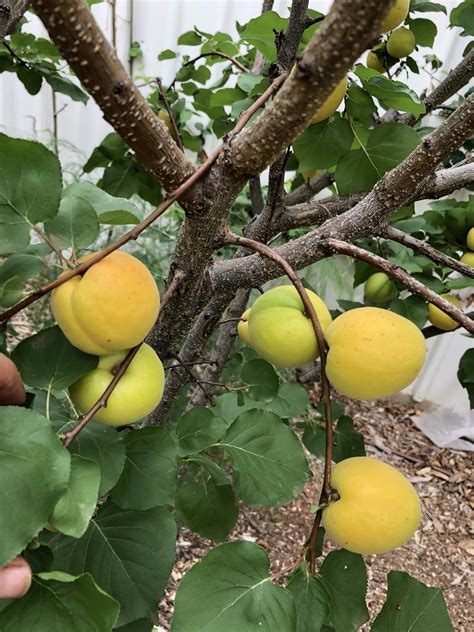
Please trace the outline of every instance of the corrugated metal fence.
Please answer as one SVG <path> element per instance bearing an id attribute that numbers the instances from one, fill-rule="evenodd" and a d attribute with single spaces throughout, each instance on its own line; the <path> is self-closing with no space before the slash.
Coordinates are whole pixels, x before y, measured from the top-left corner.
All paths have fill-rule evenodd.
<path id="1" fill-rule="evenodd" d="M 178 35 L 196 26 L 205 31 L 220 30 L 235 34 L 235 22 L 244 23 L 259 14 L 263 0 L 117 0 L 115 37 L 117 49 L 124 62 L 128 64 L 128 54 L 131 42 L 139 41 L 145 57 L 133 66 L 134 76 L 144 73 L 162 77 L 165 83 L 171 81 L 179 67 L 176 61 L 157 62 L 157 54 L 164 49 L 175 49 Z M 471 346 L 470 340 L 455 332 L 430 341 L 431 352 L 425 370 L 409 391 L 417 398 L 430 400 L 466 413 L 469 409 L 466 395 L 455 378 L 458 361 L 465 349 Z M 35 138 L 50 143 L 53 124 L 53 101 L 51 89 L 46 85 L 35 97 L 30 96 L 14 76 L 4 72 L 0 77 L 0 129 L 13 136 Z M 58 134 L 63 162 L 77 150 L 87 156 L 110 129 L 97 107 L 92 101 L 85 106 L 58 95 L 56 106 L 58 113 Z M 456 30 L 448 30 L 448 20 L 442 13 L 434 13 L 427 15 L 439 25 L 435 53 L 446 63 L 436 77 L 426 72 L 410 78 L 411 86 L 418 92 L 433 85 L 460 60 L 466 40 L 457 36 Z M 109 3 L 94 5 L 93 11 L 106 34 L 112 37 L 112 12 Z M 288 15 L 288 0 L 275 0 L 274 9 L 283 16 Z M 42 25 L 33 16 L 27 29 L 38 34 L 43 33 Z M 327 11 L 330 1 L 310 1 L 311 8 Z M 447 0 L 445 4 L 448 12 L 457 2 Z M 420 60 L 429 49 L 421 49 Z"/>

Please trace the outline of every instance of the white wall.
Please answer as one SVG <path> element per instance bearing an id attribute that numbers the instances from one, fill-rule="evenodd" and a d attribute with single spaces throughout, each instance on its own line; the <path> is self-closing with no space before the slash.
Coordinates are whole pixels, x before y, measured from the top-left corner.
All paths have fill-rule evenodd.
<path id="1" fill-rule="evenodd" d="M 171 81 L 180 65 L 175 61 L 158 62 L 157 53 L 168 48 L 174 49 L 179 34 L 196 26 L 205 31 L 222 30 L 234 34 L 236 19 L 242 24 L 258 14 L 263 0 L 117 0 L 117 47 L 123 60 L 127 63 L 130 41 L 140 41 L 144 54 L 144 72 L 162 77 L 165 83 Z M 431 400 L 462 411 L 468 410 L 467 397 L 455 378 L 459 358 L 472 341 L 457 332 L 430 341 L 431 352 L 425 370 L 409 390 L 417 398 Z M 15 76 L 5 73 L 0 76 L 0 129 L 13 136 L 38 138 L 44 142 L 50 141 L 53 124 L 51 88 L 44 86 L 39 95 L 33 97 L 28 94 Z M 69 143 L 87 156 L 111 128 L 103 120 L 99 109 L 91 100 L 87 106 L 75 103 L 58 95 L 57 107 L 61 112 L 58 117 L 58 131 L 62 146 L 63 158 L 72 154 L 66 149 Z M 426 88 L 431 88 L 451 68 L 459 62 L 467 40 L 457 36 L 457 29 L 449 31 L 447 17 L 439 13 L 417 15 L 435 20 L 438 26 L 438 35 L 435 44 L 437 55 L 446 63 L 436 78 L 424 72 L 410 78 L 411 86 L 419 93 Z M 111 36 L 111 9 L 106 3 L 93 6 L 93 10 L 104 31 Z M 289 0 L 275 0 L 275 11 L 287 16 Z M 312 9 L 326 11 L 331 3 L 327 0 L 309 2 Z M 33 16 L 28 28 L 37 33 L 44 33 L 42 26 Z M 134 65 L 134 75 L 142 73 L 141 62 Z M 444 3 L 449 11 L 457 2 L 452 0 Z M 428 49 L 421 49 L 421 57 Z M 188 49 L 191 54 L 196 49 Z"/>

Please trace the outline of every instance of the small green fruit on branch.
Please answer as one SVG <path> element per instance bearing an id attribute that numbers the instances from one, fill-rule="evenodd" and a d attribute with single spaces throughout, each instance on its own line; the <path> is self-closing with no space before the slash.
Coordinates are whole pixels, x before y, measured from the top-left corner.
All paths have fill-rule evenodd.
<path id="1" fill-rule="evenodd" d="M 236 245 L 253 250 L 277 263 L 292 282 L 299 294 L 304 305 L 307 316 L 310 318 L 319 347 L 321 367 L 321 381 L 322 397 L 324 408 L 326 431 L 325 456 L 323 482 L 319 503 L 319 507 L 326 505 L 331 494 L 331 473 L 333 446 L 334 440 L 330 385 L 325 372 L 327 351 L 324 335 L 315 309 L 305 288 L 296 273 L 286 260 L 266 245 L 256 241 L 228 233 L 225 240 L 228 245 Z M 312 530 L 308 542 L 308 548 L 310 556 L 310 572 L 314 575 L 316 571 L 316 553 L 317 535 L 322 516 L 322 509 L 319 509 L 316 513 Z"/>
<path id="2" fill-rule="evenodd" d="M 379 268 L 393 278 L 399 281 L 403 284 L 412 292 L 420 296 L 430 303 L 437 307 L 461 325 L 470 333 L 474 334 L 474 321 L 470 318 L 454 305 L 444 299 L 415 279 L 409 274 L 401 268 L 387 261 L 383 258 L 377 255 L 352 244 L 332 238 L 323 240 L 320 243 L 321 247 L 329 253 L 334 254 L 345 254 L 360 260 L 365 261 Z"/>
<path id="3" fill-rule="evenodd" d="M 140 223 L 106 248 L 80 264 L 73 269 L 66 272 L 53 281 L 37 289 L 20 301 L 0 314 L 0 331 L 11 317 L 64 283 L 76 276 L 84 273 L 93 265 L 131 240 L 136 240 L 141 233 L 152 224 L 176 201 L 199 180 L 203 177 L 217 159 L 224 148 L 224 144 L 221 144 L 196 171 L 175 190 L 167 196 L 163 203 L 159 206 Z M 257 110 L 276 92 L 288 75 L 283 74 L 274 81 L 267 89 L 241 116 L 232 133 L 234 135 L 238 134 Z"/>

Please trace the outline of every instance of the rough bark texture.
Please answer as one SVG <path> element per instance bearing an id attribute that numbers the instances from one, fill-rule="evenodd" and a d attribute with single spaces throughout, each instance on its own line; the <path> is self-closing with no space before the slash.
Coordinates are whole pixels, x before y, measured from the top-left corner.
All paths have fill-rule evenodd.
<path id="1" fill-rule="evenodd" d="M 0 0 L 0 42 L 5 37 L 8 32 L 10 26 L 11 12 L 12 14 L 11 0 Z"/>
<path id="2" fill-rule="evenodd" d="M 382 22 L 394 0 L 336 0 L 321 26 L 298 61 L 294 70 L 270 105 L 264 111 L 257 121 L 234 140 L 231 150 L 231 159 L 236 170 L 250 177 L 257 174 L 280 155 L 296 136 L 306 127 L 317 110 L 336 86 L 345 76 L 359 56 L 379 34 Z"/>
<path id="3" fill-rule="evenodd" d="M 378 182 L 374 189 L 350 210 L 325 222 L 320 228 L 277 249 L 278 253 L 288 261 L 293 268 L 300 269 L 324 257 L 325 253 L 320 247 L 321 239 L 334 238 L 349 241 L 376 234 L 392 212 L 404 204 L 416 189 L 419 182 L 432 173 L 439 162 L 448 156 L 468 139 L 474 130 L 474 95 L 471 95 L 451 116 L 447 121 L 423 140 L 421 144 L 401 163 Z M 216 263 L 211 271 L 211 278 L 214 286 L 230 289 L 240 287 L 255 287 L 281 275 L 279 267 L 258 255 L 253 255 L 247 258 Z"/>
<path id="4" fill-rule="evenodd" d="M 83 0 L 70 0 L 66 3 L 58 3 L 54 0 L 33 0 L 32 4 L 64 57 L 101 109 L 105 118 L 135 152 L 145 168 L 159 180 L 168 191 L 176 189 L 183 180 L 195 171 L 195 166 L 185 157 L 171 137 L 165 125 L 153 112 L 143 96 L 136 87 L 111 46 L 98 26 L 87 5 Z M 185 208 L 195 212 L 201 210 L 208 202 L 202 183 L 198 183 L 181 200 Z"/>

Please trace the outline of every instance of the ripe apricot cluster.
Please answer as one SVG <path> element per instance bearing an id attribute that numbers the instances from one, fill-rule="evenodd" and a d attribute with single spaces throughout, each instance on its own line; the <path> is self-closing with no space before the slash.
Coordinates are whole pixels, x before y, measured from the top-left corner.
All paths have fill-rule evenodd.
<path id="1" fill-rule="evenodd" d="M 115 251 L 93 265 L 82 275 L 75 276 L 53 290 L 51 304 L 53 313 L 62 332 L 74 346 L 87 353 L 101 357 L 97 368 L 82 377 L 70 387 L 70 395 L 73 402 L 83 412 L 89 410 L 99 398 L 113 379 L 114 375 L 130 349 L 142 342 L 156 321 L 160 306 L 160 296 L 155 280 L 144 264 L 131 255 L 120 251 Z M 109 425 L 117 426 L 137 422 L 151 412 L 161 400 L 164 386 L 164 371 L 161 361 L 151 347 L 143 343 L 108 400 L 108 404 L 94 416 L 94 420 Z M 95 254 L 80 259 L 84 262 Z"/>

